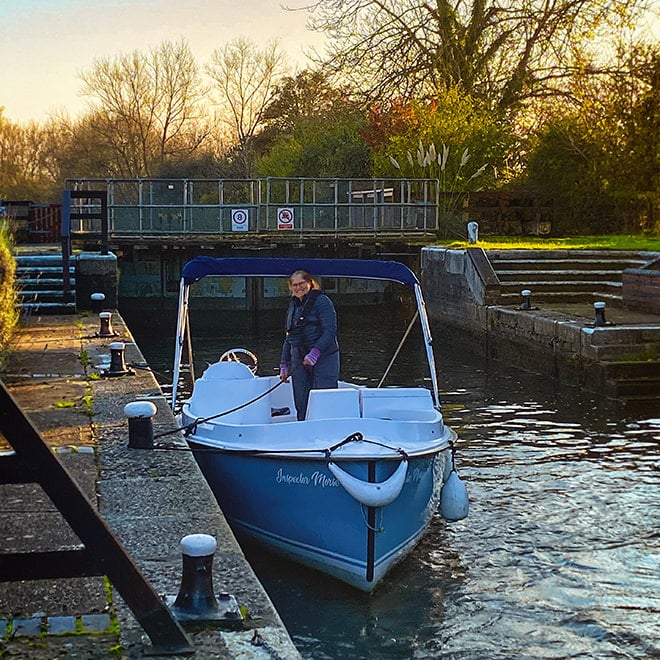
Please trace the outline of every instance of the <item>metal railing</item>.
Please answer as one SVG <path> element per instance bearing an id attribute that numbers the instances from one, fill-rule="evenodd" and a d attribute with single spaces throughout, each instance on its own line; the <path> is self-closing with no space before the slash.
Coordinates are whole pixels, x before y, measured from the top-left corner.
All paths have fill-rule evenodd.
<path id="1" fill-rule="evenodd" d="M 407 235 L 435 233 L 438 228 L 439 206 L 439 182 L 434 179 L 348 179 L 264 178 L 260 179 L 68 179 L 65 187 L 71 191 L 105 191 L 107 195 L 108 228 L 111 237 L 131 236 L 198 235 L 282 234 L 303 237 L 379 236 L 389 234 Z M 82 198 L 72 200 L 72 231 L 76 233 L 99 232 L 98 220 L 92 217 L 100 212 L 95 200 Z"/>

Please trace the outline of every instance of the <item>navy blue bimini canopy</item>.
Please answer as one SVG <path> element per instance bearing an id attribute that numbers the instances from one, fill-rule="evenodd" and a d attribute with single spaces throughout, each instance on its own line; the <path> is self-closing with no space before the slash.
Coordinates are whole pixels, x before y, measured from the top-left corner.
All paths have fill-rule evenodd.
<path id="1" fill-rule="evenodd" d="M 411 287 L 420 282 L 411 269 L 403 263 L 393 261 L 348 259 L 280 258 L 238 257 L 218 258 L 199 256 L 185 264 L 181 274 L 185 284 L 189 285 L 207 276 L 268 277 L 287 277 L 297 270 L 303 270 L 317 277 L 347 277 L 393 281 Z"/>

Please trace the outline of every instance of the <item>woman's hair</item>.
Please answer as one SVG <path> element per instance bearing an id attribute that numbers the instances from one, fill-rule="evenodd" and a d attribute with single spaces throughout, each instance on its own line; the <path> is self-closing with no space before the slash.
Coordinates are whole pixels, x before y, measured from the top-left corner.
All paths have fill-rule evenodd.
<path id="1" fill-rule="evenodd" d="M 311 275 L 306 271 L 302 270 L 298 270 L 293 272 L 289 278 L 289 284 L 294 277 L 301 277 L 305 281 L 311 284 L 312 289 L 320 289 L 320 284 L 316 278 Z"/>

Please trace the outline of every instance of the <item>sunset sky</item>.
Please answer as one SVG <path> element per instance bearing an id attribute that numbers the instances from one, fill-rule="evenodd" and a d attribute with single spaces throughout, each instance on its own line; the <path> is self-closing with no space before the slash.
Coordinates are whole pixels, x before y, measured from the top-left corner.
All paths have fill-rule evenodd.
<path id="1" fill-rule="evenodd" d="M 42 121 L 51 113 L 64 110 L 74 117 L 84 108 L 84 101 L 78 94 L 81 84 L 77 74 L 90 68 L 95 58 L 110 57 L 136 50 L 146 51 L 165 40 L 177 41 L 182 38 L 188 43 L 200 67 L 207 63 L 213 50 L 243 35 L 259 45 L 275 38 L 294 66 L 304 67 L 304 51 L 312 45 L 321 46 L 323 37 L 306 29 L 305 24 L 309 15 L 306 11 L 285 11 L 280 0 L 103 0 L 0 0 L 0 106 L 4 106 L 6 118 L 15 122 Z M 304 1 L 290 0 L 286 6 L 304 6 Z"/>

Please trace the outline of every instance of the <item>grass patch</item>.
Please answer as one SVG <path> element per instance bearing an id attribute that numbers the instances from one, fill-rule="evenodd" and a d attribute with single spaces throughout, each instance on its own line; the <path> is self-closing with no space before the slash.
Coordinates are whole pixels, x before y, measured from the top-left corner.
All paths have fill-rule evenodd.
<path id="1" fill-rule="evenodd" d="M 604 235 L 600 236 L 591 236 L 556 238 L 503 236 L 485 236 L 474 245 L 485 250 L 500 249 L 526 249 L 549 250 L 564 249 L 587 250 L 622 250 L 660 252 L 660 237 L 656 237 L 640 235 Z M 466 241 L 452 241 L 446 247 L 460 249 L 472 246 Z"/>

